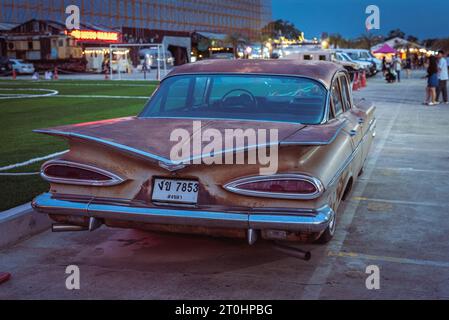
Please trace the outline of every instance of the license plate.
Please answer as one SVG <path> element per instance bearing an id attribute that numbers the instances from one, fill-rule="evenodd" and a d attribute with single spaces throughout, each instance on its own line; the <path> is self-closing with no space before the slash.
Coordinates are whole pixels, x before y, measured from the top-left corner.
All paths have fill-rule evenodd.
<path id="1" fill-rule="evenodd" d="M 152 200 L 158 202 L 168 202 L 179 203 L 196 204 L 198 199 L 199 185 L 198 181 L 188 180 L 166 179 L 160 179 L 156 178 L 154 184 L 152 196 Z"/>

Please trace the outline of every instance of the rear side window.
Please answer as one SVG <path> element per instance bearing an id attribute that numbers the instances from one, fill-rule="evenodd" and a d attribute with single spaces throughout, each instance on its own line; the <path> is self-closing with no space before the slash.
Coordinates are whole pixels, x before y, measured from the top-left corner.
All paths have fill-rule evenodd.
<path id="1" fill-rule="evenodd" d="M 343 113 L 343 104 L 341 96 L 341 92 L 339 84 L 339 81 L 334 81 L 332 86 L 332 90 L 331 95 L 334 111 L 335 116 L 337 116 Z"/>
<path id="2" fill-rule="evenodd" d="M 346 76 L 340 76 L 341 91 L 343 100 L 343 104 L 346 111 L 351 109 L 351 94 L 349 88 L 348 82 Z"/>

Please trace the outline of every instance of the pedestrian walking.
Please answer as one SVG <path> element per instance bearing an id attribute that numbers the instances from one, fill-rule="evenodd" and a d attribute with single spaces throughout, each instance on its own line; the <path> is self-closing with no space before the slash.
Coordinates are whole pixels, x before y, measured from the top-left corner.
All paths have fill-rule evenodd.
<path id="1" fill-rule="evenodd" d="M 433 106 L 437 104 L 436 99 L 436 87 L 437 89 L 439 83 L 438 80 L 438 66 L 437 59 L 434 55 L 429 58 L 429 64 L 425 78 L 427 78 L 426 97 L 426 99 L 424 103 L 426 105 Z"/>
<path id="2" fill-rule="evenodd" d="M 410 56 L 406 58 L 405 63 L 404 70 L 405 68 L 407 79 L 410 79 L 412 68 L 412 60 Z"/>
<path id="3" fill-rule="evenodd" d="M 443 98 L 443 100 L 444 104 L 449 104 L 448 100 L 447 81 L 449 80 L 448 67 L 447 61 L 445 55 L 444 56 L 444 51 L 440 50 L 438 54 L 438 79 L 439 81 L 438 86 L 436 92 L 436 100 L 439 104 L 440 99 L 439 99 L 441 94 Z"/>
<path id="4" fill-rule="evenodd" d="M 382 60 L 382 71 L 385 76 L 387 69 L 387 63 L 385 55 Z"/>
<path id="5" fill-rule="evenodd" d="M 401 80 L 401 75 L 402 65 L 402 61 L 398 53 L 393 60 L 393 67 L 396 73 L 397 79 L 397 80 L 400 84 Z"/>

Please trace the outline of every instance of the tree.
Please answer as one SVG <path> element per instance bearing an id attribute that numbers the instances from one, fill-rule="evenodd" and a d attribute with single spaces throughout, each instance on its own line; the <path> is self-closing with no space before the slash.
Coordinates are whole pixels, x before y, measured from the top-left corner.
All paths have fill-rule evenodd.
<path id="1" fill-rule="evenodd" d="M 431 49 L 435 51 L 442 50 L 447 53 L 449 53 L 449 38 L 444 38 L 446 39 L 429 40 L 431 41 L 427 40 L 432 44 L 430 45 Z"/>
<path id="2" fill-rule="evenodd" d="M 410 42 L 417 43 L 419 42 L 419 39 L 416 37 L 412 35 L 408 35 L 406 40 Z"/>
<path id="3" fill-rule="evenodd" d="M 374 35 L 372 33 L 368 33 L 363 35 L 358 38 L 359 46 L 364 49 L 371 50 L 371 48 L 375 45 L 379 43 L 383 40 L 383 37 Z"/>
<path id="4" fill-rule="evenodd" d="M 347 47 L 349 42 L 344 37 L 339 34 L 331 34 L 329 37 L 329 46 L 334 48 L 334 49 Z"/>
<path id="5" fill-rule="evenodd" d="M 405 33 L 399 29 L 393 29 L 395 30 L 391 30 L 388 34 L 386 40 L 388 40 L 392 39 L 396 37 L 403 38 L 405 38 Z"/>
<path id="6" fill-rule="evenodd" d="M 226 43 L 231 45 L 233 49 L 235 59 L 236 58 L 238 58 L 238 46 L 247 42 L 246 38 L 241 34 L 239 33 L 233 33 L 228 35 L 227 35 L 225 40 L 223 41 Z"/>
<path id="7" fill-rule="evenodd" d="M 288 21 L 280 19 L 276 20 L 269 23 L 263 29 L 262 33 L 267 35 L 272 38 L 277 38 L 281 36 L 282 36 L 288 39 L 297 39 L 301 36 L 302 32 L 298 29 L 296 28 L 294 24 Z"/>

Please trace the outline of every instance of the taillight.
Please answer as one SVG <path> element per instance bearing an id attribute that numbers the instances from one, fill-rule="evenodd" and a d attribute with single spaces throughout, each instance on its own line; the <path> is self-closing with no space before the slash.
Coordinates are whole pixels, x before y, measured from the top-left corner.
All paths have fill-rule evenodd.
<path id="1" fill-rule="evenodd" d="M 274 198 L 291 199 L 314 199 L 319 197 L 323 193 L 324 189 L 321 182 L 317 179 L 309 176 L 296 174 L 280 174 L 278 175 L 242 178 L 231 182 L 225 185 L 224 188 L 229 191 L 240 194 L 250 196 Z"/>
<path id="2" fill-rule="evenodd" d="M 122 183 L 125 180 L 113 173 L 88 165 L 66 161 L 57 160 L 55 161 L 51 161 L 44 164 L 41 170 L 41 176 L 46 180 L 53 183 L 70 184 L 96 186 L 110 186 Z"/>

